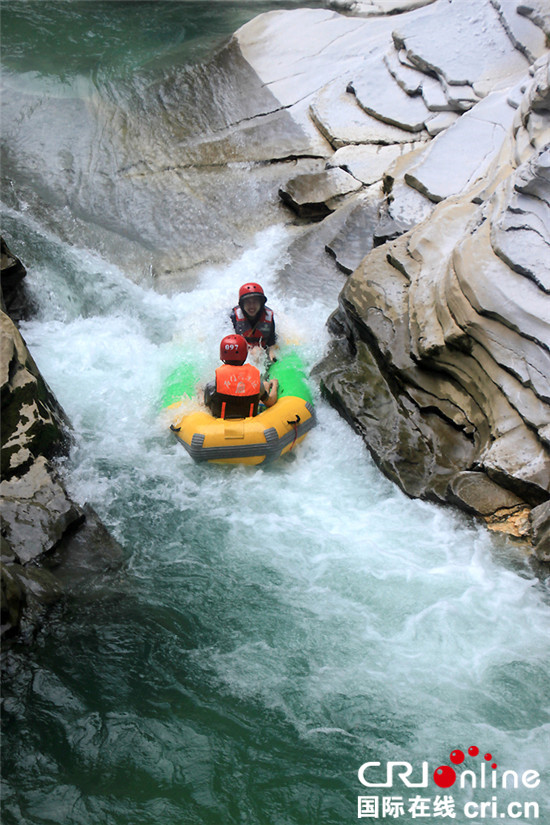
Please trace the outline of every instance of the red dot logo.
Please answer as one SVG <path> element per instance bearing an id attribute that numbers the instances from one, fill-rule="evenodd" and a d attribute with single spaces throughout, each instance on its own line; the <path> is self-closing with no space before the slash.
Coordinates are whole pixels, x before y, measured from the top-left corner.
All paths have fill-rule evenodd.
<path id="1" fill-rule="evenodd" d="M 435 784 L 442 788 L 449 788 L 456 782 L 456 774 L 454 769 L 448 765 L 441 765 L 433 772 L 433 777 Z M 460 765 L 465 762 L 466 757 L 464 752 L 461 748 L 456 748 L 449 754 L 449 760 L 455 765 Z M 479 747 L 472 745 L 468 747 L 467 752 L 470 757 L 477 757 L 480 753 Z M 497 763 L 492 761 L 494 756 L 489 752 L 485 752 L 484 757 L 485 761 L 492 762 L 491 767 L 495 771 L 497 767 Z"/>
<path id="2" fill-rule="evenodd" d="M 443 765 L 437 768 L 434 772 L 433 777 L 435 784 L 442 788 L 448 788 L 452 786 L 456 779 L 456 774 L 453 768 L 449 766 Z"/>
<path id="3" fill-rule="evenodd" d="M 450 755 L 450 759 L 453 764 L 461 764 L 465 759 L 465 755 L 463 751 L 459 749 L 454 749 Z"/>

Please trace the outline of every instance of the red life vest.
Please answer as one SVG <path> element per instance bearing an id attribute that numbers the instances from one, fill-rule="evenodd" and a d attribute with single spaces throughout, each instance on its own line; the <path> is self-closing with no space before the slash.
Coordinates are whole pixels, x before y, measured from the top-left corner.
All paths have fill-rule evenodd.
<path id="1" fill-rule="evenodd" d="M 253 328 L 240 306 L 233 307 L 233 324 L 235 332 L 245 337 L 249 346 L 272 346 L 275 342 L 275 328 L 273 311 L 268 307 L 263 307 Z"/>
<path id="2" fill-rule="evenodd" d="M 257 414 L 261 391 L 261 378 L 259 370 L 254 366 L 247 364 L 240 366 L 229 365 L 225 364 L 216 369 L 216 390 L 221 400 L 221 418 L 232 418 L 251 417 Z"/>

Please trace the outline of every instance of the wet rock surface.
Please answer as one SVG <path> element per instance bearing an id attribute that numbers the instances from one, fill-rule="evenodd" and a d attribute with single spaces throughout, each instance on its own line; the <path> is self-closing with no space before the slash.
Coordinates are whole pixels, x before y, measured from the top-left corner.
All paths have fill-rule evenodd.
<path id="1" fill-rule="evenodd" d="M 21 261 L 9 249 L 4 239 L 0 237 L 0 266 L 1 288 L 1 310 L 9 314 L 11 318 L 17 322 L 31 316 L 36 310 L 36 306 L 27 291 L 25 280 L 27 272 Z"/>
<path id="2" fill-rule="evenodd" d="M 170 291 L 191 280 L 202 267 L 237 256 L 256 231 L 284 218 L 284 209 L 278 196 L 280 185 L 299 171 L 311 172 L 311 160 L 331 152 L 325 140 L 313 127 L 310 134 L 274 97 L 243 58 L 235 40 L 209 62 L 143 80 L 127 107 L 112 100 L 111 89 L 91 90 L 85 100 L 67 95 L 62 99 L 48 94 L 47 89 L 24 93 L 7 82 L 3 94 L 4 172 L 13 184 L 4 188 L 8 205 L 29 204 L 64 240 L 93 248 L 99 247 L 137 281 L 152 273 L 158 290 Z M 74 219 L 66 221 L 67 209 Z"/>
<path id="3" fill-rule="evenodd" d="M 71 443 L 71 425 L 40 373 L 12 319 L 3 310 L 0 314 L 2 425 L 1 439 L 2 477 L 0 488 L 2 511 L 0 519 L 1 541 L 1 639 L 9 639 L 24 627 L 30 631 L 51 604 L 69 592 L 77 577 L 73 575 L 61 579 L 54 568 L 74 567 L 75 550 L 86 536 L 88 563 L 96 575 L 107 566 L 114 567 L 122 558 L 121 548 L 109 535 L 91 508 L 83 508 L 70 499 L 55 461 L 67 454 Z M 6 246 L 3 263 L 12 268 L 15 258 Z M 101 544 L 101 553 L 94 544 Z M 14 296 L 15 306 L 20 305 Z"/>

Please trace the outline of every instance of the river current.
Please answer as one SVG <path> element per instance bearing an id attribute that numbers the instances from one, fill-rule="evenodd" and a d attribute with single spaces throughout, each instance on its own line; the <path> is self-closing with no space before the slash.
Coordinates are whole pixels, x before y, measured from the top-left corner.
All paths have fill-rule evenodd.
<path id="1" fill-rule="evenodd" d="M 23 205 L 3 209 L 2 233 L 27 267 L 29 286 L 40 306 L 38 315 L 20 328 L 37 364 L 74 425 L 77 440 L 65 470 L 72 498 L 92 505 L 124 549 L 124 565 L 56 605 L 30 645 L 15 645 L 4 657 L 2 736 L 3 823 L 22 825 L 347 825 L 356 821 L 536 823 L 549 822 L 550 642 L 549 593 L 513 542 L 491 534 L 458 512 L 408 498 L 378 471 L 359 436 L 316 394 L 318 425 L 289 457 L 267 467 L 196 466 L 170 435 L 158 406 L 163 379 L 183 354 L 198 359 L 206 376 L 217 364 L 216 349 L 240 283 L 260 279 L 276 313 L 281 339 L 299 343 L 309 367 L 321 358 L 329 341 L 324 321 L 336 306 L 340 283 L 313 298 L 286 291 L 278 276 L 295 229 L 279 225 L 259 234 L 237 262 L 205 272 L 188 291 L 161 296 L 146 282 L 136 283 L 112 263 L 57 236 Z M 77 44 L 87 30 L 108 49 L 119 35 L 118 53 L 138 61 L 145 46 L 166 60 L 182 45 L 173 38 L 173 16 L 187 5 L 188 31 L 195 31 L 189 60 L 228 33 L 261 8 L 259 3 L 145 3 L 163 11 L 151 38 L 140 40 L 120 4 L 95 3 L 49 4 Z M 20 12 L 34 4 L 8 4 L 7 26 L 18 48 L 8 55 L 9 71 L 28 81 L 29 65 L 16 65 L 34 43 L 37 71 L 51 78 L 46 22 Z M 431 775 L 439 767 L 473 771 L 464 787 L 436 785 Z M 383 788 L 389 761 L 410 763 L 412 787 L 398 778 Z M 362 776 L 378 786 L 360 783 L 357 770 L 369 762 Z M 75 47 L 65 61 L 87 58 Z M 428 763 L 428 783 L 421 783 L 423 764 Z M 502 772 L 512 771 L 502 788 Z"/>

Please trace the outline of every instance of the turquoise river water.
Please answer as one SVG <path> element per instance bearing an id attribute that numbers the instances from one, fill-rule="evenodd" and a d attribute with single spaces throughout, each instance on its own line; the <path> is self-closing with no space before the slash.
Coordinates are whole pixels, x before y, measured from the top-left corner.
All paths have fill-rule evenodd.
<path id="1" fill-rule="evenodd" d="M 339 283 L 312 299 L 284 291 L 277 278 L 294 230 L 279 225 L 259 234 L 235 263 L 205 272 L 191 290 L 168 297 L 134 282 L 109 262 L 54 235 L 29 209 L 4 207 L 1 231 L 29 269 L 28 284 L 40 303 L 39 315 L 20 327 L 38 365 L 75 427 L 77 438 L 68 466 L 70 492 L 77 501 L 90 502 L 125 550 L 121 570 L 88 583 L 82 592 L 55 605 L 31 645 L 16 645 L 4 655 L 2 710 L 2 822 L 8 825 L 346 825 L 355 822 L 549 823 L 550 617 L 548 591 L 512 542 L 493 536 L 460 513 L 408 498 L 378 472 L 360 438 L 317 396 L 318 425 L 291 456 L 266 468 L 196 466 L 171 436 L 157 406 L 162 381 L 183 348 L 202 359 L 206 373 L 216 365 L 216 346 L 240 282 L 260 279 L 277 314 L 281 336 L 300 341 L 309 366 L 321 358 L 328 342 L 325 321 L 337 302 Z M 7 72 L 58 79 L 59 71 L 87 73 L 98 60 L 110 60 L 118 71 L 145 61 L 196 58 L 258 11 L 277 4 L 227 3 L 4 3 L 2 22 Z M 443 788 L 431 778 L 437 767 L 454 765 L 455 773 L 472 770 L 466 781 Z M 409 785 L 396 775 L 384 786 L 387 762 L 410 763 Z M 125 13 L 129 5 L 148 12 L 148 33 Z M 51 52 L 61 31 L 66 52 L 54 62 Z M 459 749 L 466 755 L 459 765 L 449 755 Z"/>

